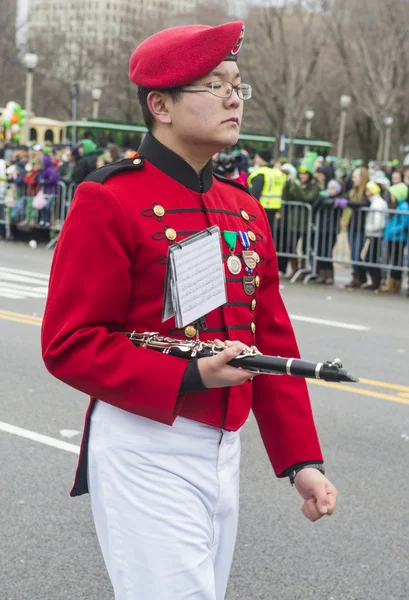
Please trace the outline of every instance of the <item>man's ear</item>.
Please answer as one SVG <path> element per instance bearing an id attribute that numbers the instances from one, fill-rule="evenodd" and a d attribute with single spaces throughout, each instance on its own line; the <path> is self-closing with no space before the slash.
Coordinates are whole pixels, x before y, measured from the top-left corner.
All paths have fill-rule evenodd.
<path id="1" fill-rule="evenodd" d="M 157 122 L 164 124 L 168 124 L 172 123 L 170 114 L 168 109 L 170 101 L 169 95 L 159 91 L 151 91 L 148 95 L 147 100 L 148 108 Z"/>

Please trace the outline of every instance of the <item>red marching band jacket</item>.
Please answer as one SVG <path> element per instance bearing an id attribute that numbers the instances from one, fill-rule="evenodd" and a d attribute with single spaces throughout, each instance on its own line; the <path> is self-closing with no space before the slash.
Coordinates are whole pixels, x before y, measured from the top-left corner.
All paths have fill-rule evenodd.
<path id="1" fill-rule="evenodd" d="M 281 477 L 290 466 L 304 462 L 322 460 L 305 379 L 261 374 L 243 385 L 178 395 L 188 361 L 147 349 L 135 347 L 121 332 L 126 331 L 155 331 L 163 335 L 182 339 L 193 333 L 192 327 L 176 330 L 173 318 L 161 323 L 168 245 L 216 224 L 222 231 L 248 231 L 252 249 L 261 257 L 254 272 L 254 291 L 243 289 L 243 271 L 235 277 L 226 269 L 227 303 L 206 316 L 207 330 L 200 334 L 201 339 L 240 340 L 248 345 L 255 344 L 263 354 L 299 357 L 295 336 L 280 294 L 276 254 L 265 212 L 259 203 L 240 186 L 214 178 L 209 162 L 200 178 L 188 164 L 148 134 L 140 149 L 140 158 L 131 158 L 95 171 L 90 180 L 79 185 L 57 244 L 51 270 L 49 292 L 42 328 L 42 351 L 46 368 L 58 379 L 91 397 L 86 419 L 77 473 L 71 496 L 87 493 L 87 454 L 90 416 L 95 398 L 125 410 L 170 425 L 180 416 L 232 431 L 239 430 L 253 409 L 264 444 L 276 475 Z M 225 264 L 230 253 L 227 244 L 222 240 Z"/>

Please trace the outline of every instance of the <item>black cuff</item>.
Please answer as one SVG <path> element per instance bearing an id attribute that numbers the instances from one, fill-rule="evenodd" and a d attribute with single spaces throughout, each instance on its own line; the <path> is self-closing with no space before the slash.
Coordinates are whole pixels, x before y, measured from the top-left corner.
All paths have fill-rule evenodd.
<path id="1" fill-rule="evenodd" d="M 281 476 L 285 477 L 289 476 L 292 471 L 300 469 L 301 467 L 305 467 L 309 465 L 318 464 L 323 464 L 323 460 L 316 460 L 314 461 L 309 461 L 295 464 L 284 471 Z"/>
<path id="2" fill-rule="evenodd" d="M 184 374 L 179 392 L 179 395 L 181 395 L 192 392 L 198 392 L 207 391 L 207 388 L 203 384 L 200 373 L 198 367 L 198 358 L 193 358 L 195 359 L 190 360 Z"/>

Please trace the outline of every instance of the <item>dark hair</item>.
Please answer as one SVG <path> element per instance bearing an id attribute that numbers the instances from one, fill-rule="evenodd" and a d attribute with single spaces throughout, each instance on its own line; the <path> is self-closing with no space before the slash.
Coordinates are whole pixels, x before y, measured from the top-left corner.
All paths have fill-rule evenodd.
<path id="1" fill-rule="evenodd" d="M 148 88 L 138 87 L 137 95 L 138 99 L 142 112 L 143 119 L 148 131 L 152 131 L 155 123 L 155 119 L 149 109 L 147 101 L 148 96 L 151 91 L 155 91 L 154 88 Z M 181 94 L 180 88 L 173 88 L 169 89 L 157 90 L 157 91 L 169 93 L 173 101 L 177 101 Z"/>
<path id="2" fill-rule="evenodd" d="M 108 144 L 107 147 L 107 151 L 108 149 L 110 153 L 112 158 L 112 162 L 118 162 L 121 158 L 121 156 L 120 151 L 117 145 L 113 144 Z"/>

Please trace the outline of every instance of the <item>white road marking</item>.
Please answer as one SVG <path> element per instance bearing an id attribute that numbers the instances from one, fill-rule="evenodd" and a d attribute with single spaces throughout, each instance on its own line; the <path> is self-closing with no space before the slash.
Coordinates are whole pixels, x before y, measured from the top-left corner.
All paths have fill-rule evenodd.
<path id="1" fill-rule="evenodd" d="M 1 267 L 0 265 L 0 271 L 6 272 L 13 273 L 20 275 L 36 276 L 36 277 L 41 279 L 42 278 L 47 281 L 49 280 L 49 276 L 47 274 L 30 271 L 28 271 L 16 269 L 5 267 Z"/>
<path id="2" fill-rule="evenodd" d="M 8 268 L 4 267 L 0 267 L 0 297 L 19 300 L 30 298 L 36 298 L 43 299 L 47 298 L 48 290 L 48 281 L 49 277 L 46 274 Z"/>
<path id="3" fill-rule="evenodd" d="M 80 432 L 81 431 L 64 429 L 65 430 L 60 430 L 60 434 L 64 437 L 70 438 L 75 437 L 75 436 L 80 434 Z"/>
<path id="4" fill-rule="evenodd" d="M 9 424 L 4 422 L 0 422 L 0 431 L 21 437 L 46 445 L 69 452 L 79 455 L 80 447 L 57 439 Z"/>
<path id="5" fill-rule="evenodd" d="M 353 330 L 358 331 L 368 331 L 370 328 L 366 326 L 353 324 L 342 322 L 322 319 L 304 316 L 300 315 L 289 314 L 291 320 L 300 321 L 316 324 L 333 327 Z"/>
<path id="6" fill-rule="evenodd" d="M 4 267 L 0 267 L 0 297 L 19 300 L 30 298 L 47 298 L 48 290 L 47 284 L 49 279 L 47 274 L 9 268 Z M 290 318 L 295 321 L 300 321 L 314 324 L 359 331 L 368 331 L 369 327 L 365 326 L 299 315 L 290 315 Z"/>

